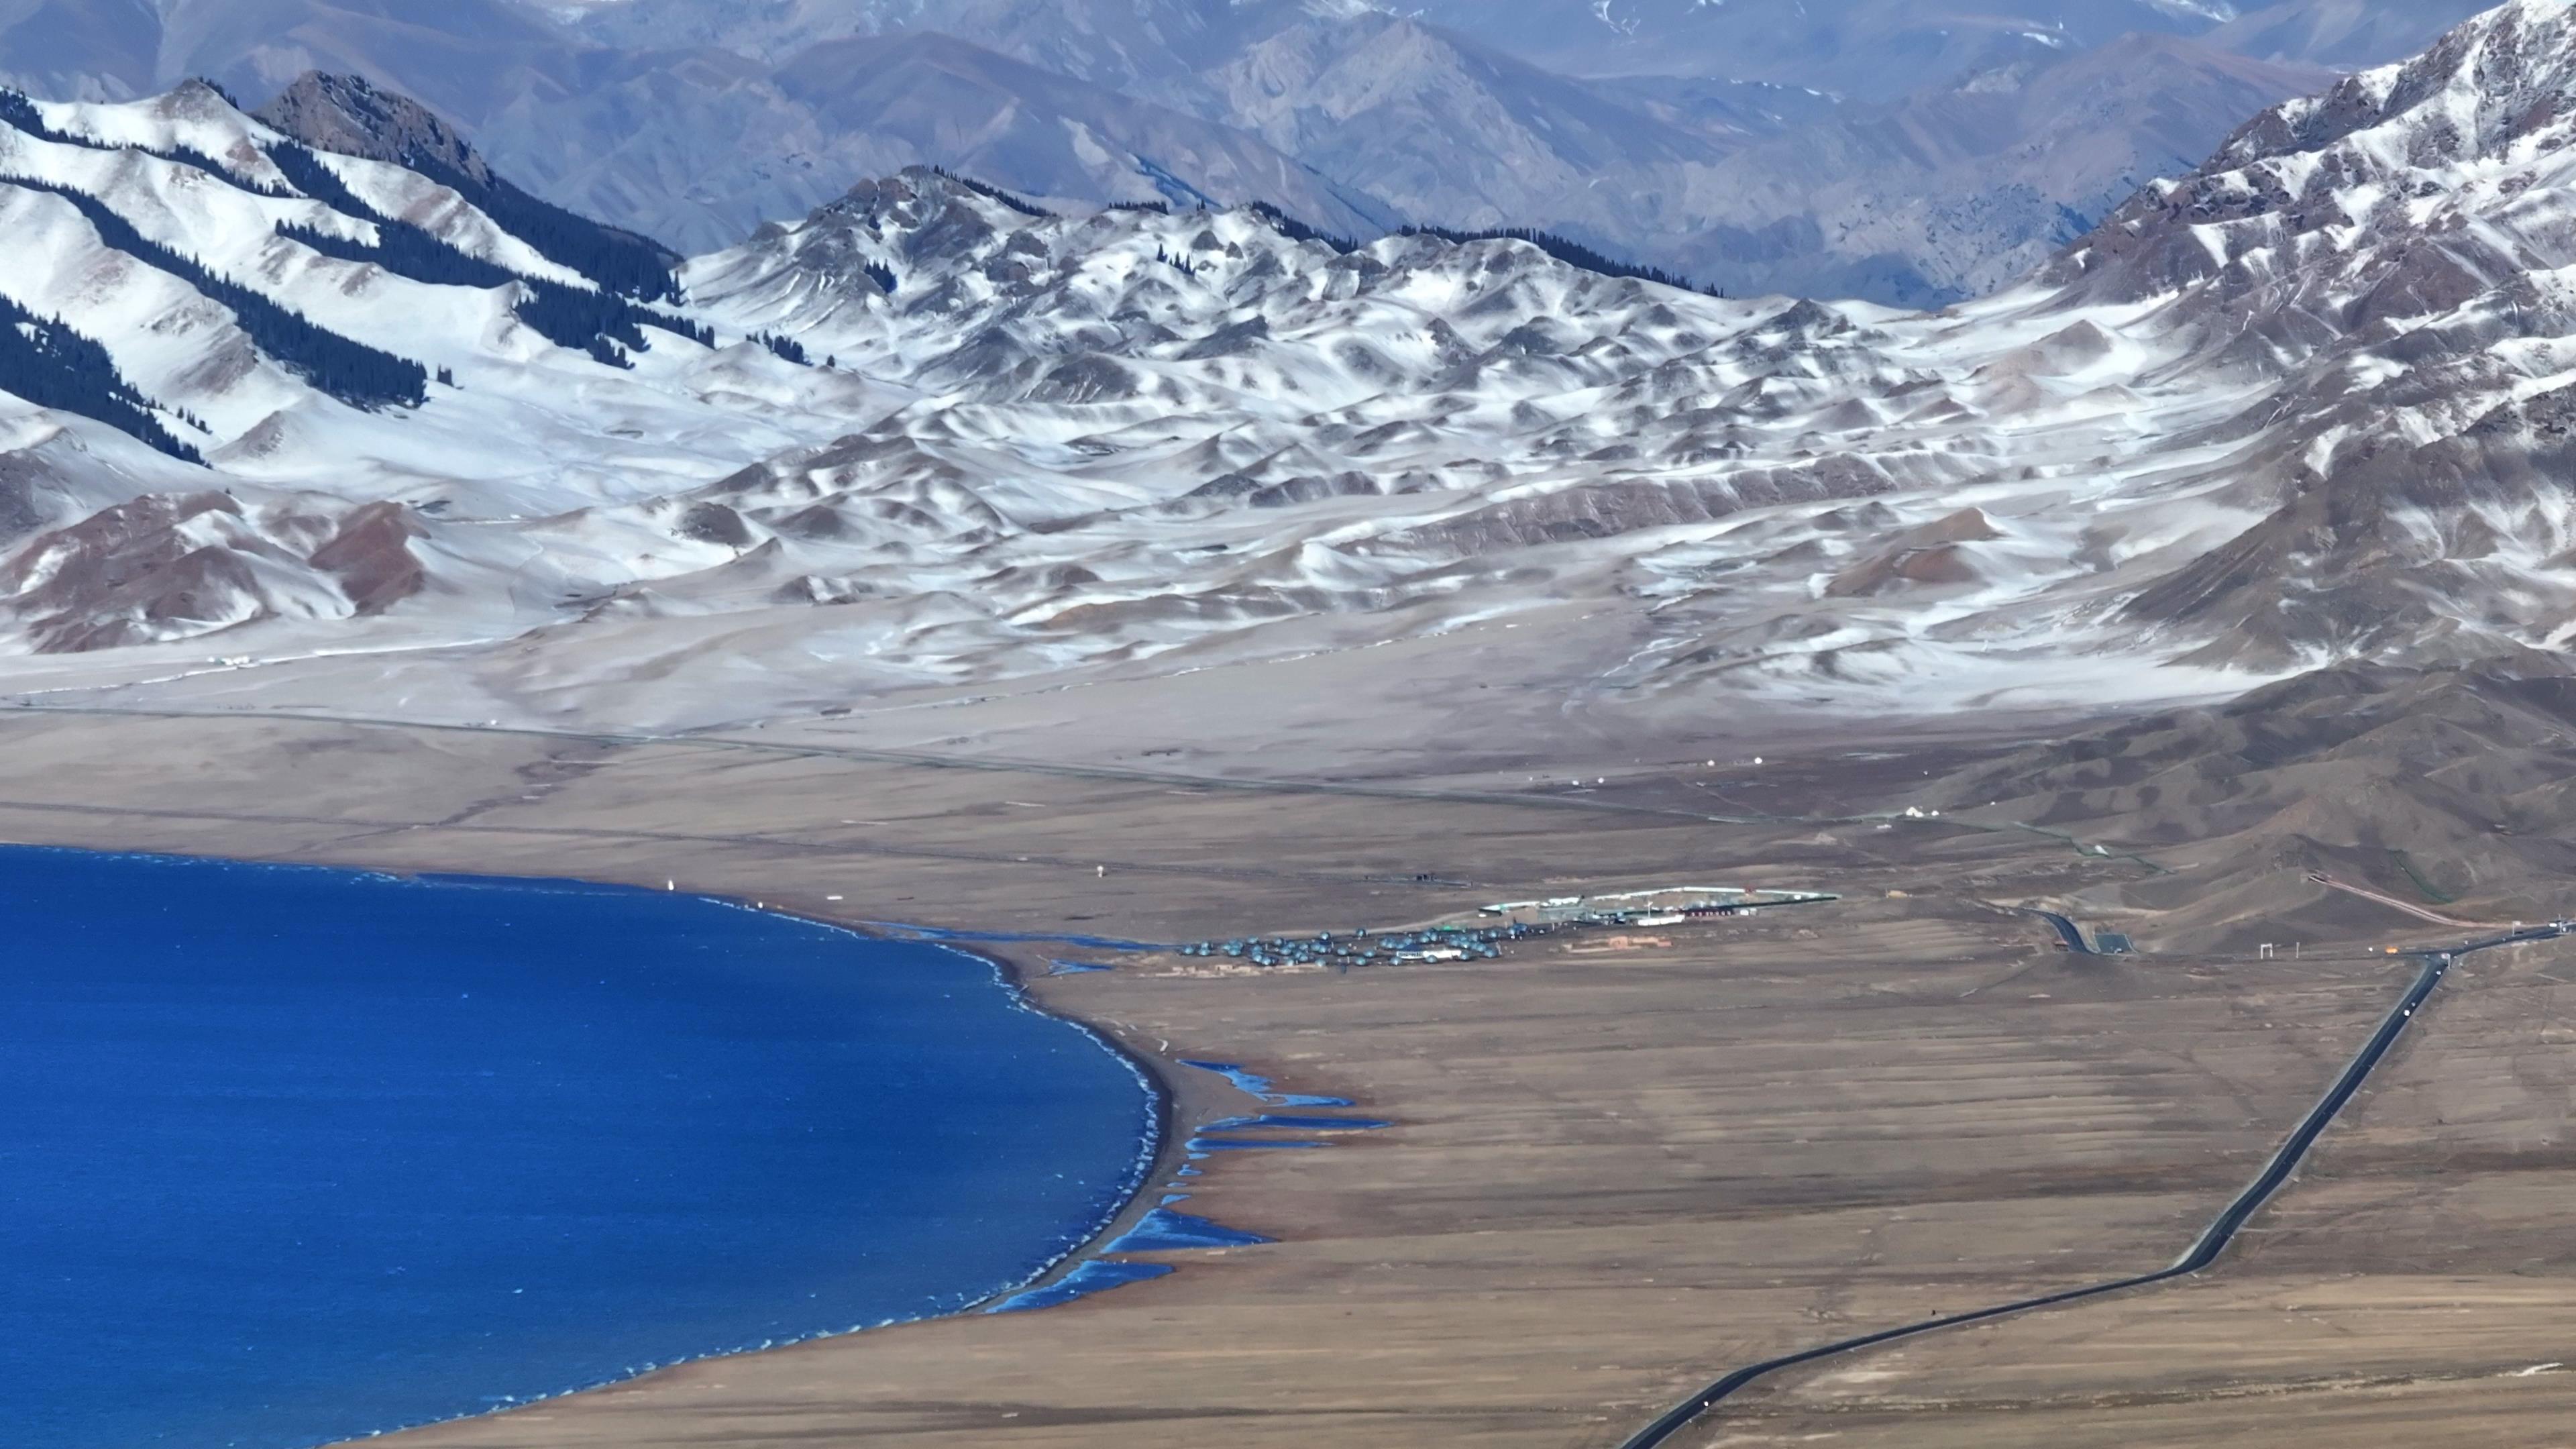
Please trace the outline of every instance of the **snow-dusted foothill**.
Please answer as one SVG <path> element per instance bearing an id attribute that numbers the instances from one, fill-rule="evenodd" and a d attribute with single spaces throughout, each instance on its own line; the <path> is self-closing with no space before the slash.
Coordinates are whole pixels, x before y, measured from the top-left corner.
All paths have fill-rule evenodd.
<path id="1" fill-rule="evenodd" d="M 1352 247 L 1265 211 L 1126 207 L 1064 215 L 928 168 L 863 182 L 813 214 L 671 268 L 676 288 L 619 291 L 458 189 L 501 195 L 422 114 L 377 98 L 284 136 L 200 86 L 124 106 L 44 106 L 40 126 L 0 128 L 1 215 L 29 254 L 0 295 L 95 342 L 203 469 L 77 413 L 13 404 L 0 563 L 13 649 L 116 655 L 30 667 L 44 689 L 223 657 L 436 656 L 499 707 L 576 711 L 595 698 L 668 717 L 776 709 L 910 687 L 1193 668 L 1555 617 L 1617 618 L 1625 642 L 1566 687 L 1588 699 L 1842 699 L 1925 709 L 2205 696 L 2335 659 L 2475 655 L 2556 642 L 2576 597 L 2565 417 L 2576 365 L 2566 278 L 2576 37 L 2558 0 L 2516 0 L 2412 61 L 2257 118 L 2202 172 L 2150 188 L 2038 277 L 1995 298 L 1928 315 L 1785 299 L 1728 300 L 1573 267 L 1526 243 L 1395 236 Z M 423 401 L 350 403 L 182 274 L 118 247 L 65 188 L 145 237 L 326 330 L 428 370 Z M 560 294 L 664 311 L 604 346 L 548 334 L 528 320 L 540 280 Z M 396 221 L 489 270 L 365 260 Z M 294 182 L 301 144 L 365 205 Z"/>

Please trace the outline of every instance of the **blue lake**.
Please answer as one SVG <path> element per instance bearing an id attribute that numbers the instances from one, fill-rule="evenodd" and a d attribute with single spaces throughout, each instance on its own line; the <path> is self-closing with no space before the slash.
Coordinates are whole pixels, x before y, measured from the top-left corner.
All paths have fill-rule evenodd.
<path id="1" fill-rule="evenodd" d="M 1025 1009 L 985 963 L 933 945 L 886 943 L 699 898 L 633 890 L 456 879 L 402 880 L 345 872 L 0 847 L 0 1439 L 12 1449 L 290 1449 L 595 1384 L 657 1363 L 953 1310 L 1026 1280 L 1095 1232 L 1135 1188 L 1155 1106 L 1135 1070 L 1082 1029 Z"/>

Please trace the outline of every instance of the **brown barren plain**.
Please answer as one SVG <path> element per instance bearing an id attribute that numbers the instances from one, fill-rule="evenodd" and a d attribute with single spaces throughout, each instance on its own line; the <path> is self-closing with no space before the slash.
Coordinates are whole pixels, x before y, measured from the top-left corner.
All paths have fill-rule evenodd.
<path id="1" fill-rule="evenodd" d="M 733 895 L 820 917 L 1169 939 L 1421 922 L 1495 899 L 1682 881 L 1834 890 L 1839 904 L 1666 929 L 1619 952 L 1533 942 L 1492 963 L 1230 976 L 1168 953 L 1122 958 L 1112 973 L 1030 979 L 1039 1002 L 1105 1028 L 1176 1087 L 1179 1126 L 1253 1105 L 1182 1057 L 1241 1061 L 1290 1091 L 1339 1093 L 1395 1125 L 1314 1151 L 1219 1153 L 1190 1184 L 1195 1210 L 1278 1243 L 1162 1256 L 1178 1273 L 1045 1312 L 942 1320 L 683 1367 L 603 1390 L 392 1438 L 410 1449 L 852 1445 L 1037 1449 L 1476 1445 L 1602 1449 L 1728 1367 L 1868 1329 L 2163 1266 L 2248 1178 L 2401 992 L 2412 969 L 2378 947 L 2438 931 L 2293 885 L 2309 946 L 2298 959 L 2156 951 L 2157 860 L 1954 821 L 1721 823 L 1709 814 L 1860 815 L 2000 755 L 1986 745 L 1825 742 L 1768 767 L 1756 799 L 1684 765 L 1624 769 L 1598 793 L 1537 798 L 1515 773 L 1369 782 L 1360 793 L 1078 769 L 957 767 L 837 754 L 825 735 L 643 742 L 242 717 L 163 718 L 0 712 L 0 835 L 21 841 L 410 869 L 588 877 Z M 1676 1441 L 1698 1445 L 2565 1444 L 2576 1406 L 2576 1332 L 2568 1114 L 2576 957 L 2553 944 L 2493 953 L 2463 967 L 2247 1240 L 2201 1279 L 1838 1359 L 1757 1387 Z M 2151 947 L 2139 957 L 2069 956 L 2012 902 L 2078 903 Z"/>

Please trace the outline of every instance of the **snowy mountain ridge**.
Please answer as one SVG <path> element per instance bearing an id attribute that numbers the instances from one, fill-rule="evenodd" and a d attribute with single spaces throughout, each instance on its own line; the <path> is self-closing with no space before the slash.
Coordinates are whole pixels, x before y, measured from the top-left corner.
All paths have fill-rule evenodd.
<path id="1" fill-rule="evenodd" d="M 220 696 L 238 669 L 431 699 L 476 717 L 719 720 L 1000 687 L 1028 689 L 1526 628 L 1612 634 L 1560 688 L 1569 707 L 1798 699 L 1919 710 L 2211 695 L 2335 659 L 2473 656 L 2560 643 L 2576 594 L 2576 510 L 2566 500 L 2576 341 L 2562 196 L 2576 69 L 2563 5 L 2516 0 L 2412 62 L 2257 118 L 2202 172 L 2149 189 L 2031 284 L 1942 313 L 1707 296 L 1574 268 L 1527 244 L 1393 237 L 1351 248 L 1268 213 L 1135 207 L 1062 215 L 924 168 L 865 182 L 805 218 L 680 265 L 635 348 L 546 335 L 527 278 L 612 302 L 455 188 L 389 161 L 312 151 L 363 209 L 517 276 L 484 285 L 403 275 L 375 223 L 278 158 L 300 143 L 196 86 L 145 103 L 42 108 L 40 129 L 148 152 L 0 130 L 0 215 L 37 263 L 0 280 L 0 295 L 93 341 L 207 462 L 195 468 L 91 417 L 12 402 L 0 419 L 0 602 L 22 692 L 130 683 Z M 352 406 L 224 300 L 118 239 L 120 225 L 328 331 L 441 374 L 414 404 Z M 305 235 L 378 245 L 385 262 L 316 251 Z"/>

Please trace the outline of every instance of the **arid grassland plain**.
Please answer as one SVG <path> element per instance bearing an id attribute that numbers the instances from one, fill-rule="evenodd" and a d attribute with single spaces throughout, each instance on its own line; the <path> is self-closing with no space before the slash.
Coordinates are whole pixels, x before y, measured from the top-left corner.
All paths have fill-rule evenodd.
<path id="1" fill-rule="evenodd" d="M 2219 843 L 2145 840 L 2137 810 L 2032 827 L 1915 803 L 1988 781 L 2009 761 L 2033 781 L 2088 754 L 2082 730 L 2030 740 L 1816 731 L 1766 757 L 1643 761 L 1538 788 L 1482 759 L 1453 774 L 1202 778 L 1114 749 L 1042 759 L 890 753 L 830 725 L 655 740 L 233 716 L 150 717 L 21 710 L 0 715 L 13 770 L 0 830 L 20 842 L 668 884 L 840 921 L 1169 942 L 1432 922 L 1499 900 L 1685 882 L 1831 891 L 1837 902 L 1638 932 L 1516 942 L 1500 960 L 1293 973 L 1158 952 L 989 944 L 1044 1007 L 1099 1025 L 1173 1089 L 1162 1188 L 1193 1126 L 1258 1105 L 1188 1060 L 1239 1062 L 1289 1092 L 1337 1094 L 1392 1125 L 1310 1150 L 1211 1153 L 1188 1183 L 1193 1211 L 1276 1243 L 1135 1256 L 1179 1271 L 1044 1312 L 952 1318 L 676 1368 L 616 1387 L 400 1436 L 422 1446 L 1146 1445 L 1614 1445 L 1664 1406 L 1737 1364 L 1915 1319 L 2162 1267 L 2255 1172 L 2412 977 L 2388 946 L 2445 940 L 2444 928 L 2314 884 L 2309 859 L 2359 858 L 2368 840 L 2285 843 L 2245 815 Z M 2182 1283 L 1832 1361 L 1761 1384 L 1684 1435 L 1686 1444 L 2298 1443 L 2403 1421 L 2418 1443 L 2548 1443 L 2564 1421 L 2570 1254 L 2552 1228 L 2566 1146 L 2568 956 L 2544 943 L 2464 965 L 2296 1181 L 2218 1268 Z M 2302 924 L 2270 954 L 2230 944 L 2249 914 L 2243 881 L 2216 914 L 2194 915 L 2176 883 L 2267 858 L 2272 915 Z M 2139 955 L 2071 955 L 2028 904 L 2138 936 Z M 1069 957 L 1114 965 L 1107 973 L 1044 974 Z M 2499 871 L 2496 900 L 2538 887 Z"/>

